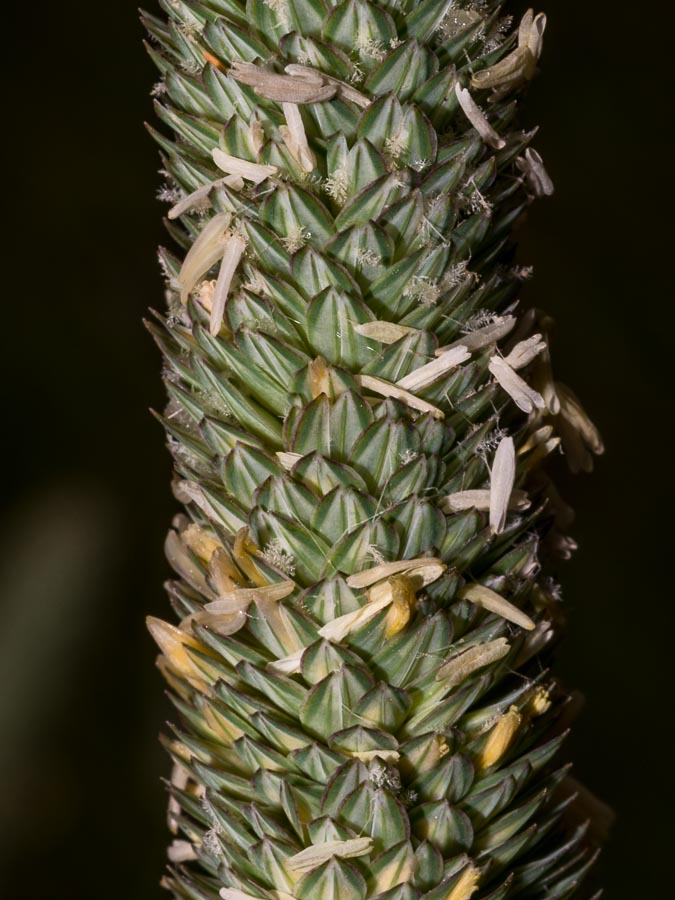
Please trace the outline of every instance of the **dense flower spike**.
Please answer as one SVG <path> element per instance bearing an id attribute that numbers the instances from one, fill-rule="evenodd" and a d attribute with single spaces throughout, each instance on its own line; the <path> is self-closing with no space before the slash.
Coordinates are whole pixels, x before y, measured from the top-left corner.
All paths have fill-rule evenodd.
<path id="1" fill-rule="evenodd" d="M 163 353 L 169 404 L 162 417 L 175 463 L 174 495 L 184 506 L 166 540 L 166 554 L 178 577 L 167 585 L 176 621 L 147 620 L 180 720 L 166 744 L 174 764 L 169 790 L 170 868 L 162 883 L 175 897 L 193 900 L 495 900 L 581 897 L 594 850 L 585 813 L 602 807 L 571 786 L 560 753 L 572 703 L 546 666 L 563 624 L 559 596 L 544 568 L 551 554 L 570 554 L 569 514 L 542 468 L 549 453 L 562 450 L 574 470 L 588 470 L 603 443 L 574 394 L 553 378 L 546 317 L 518 305 L 527 268 L 514 265 L 512 230 L 530 203 L 554 189 L 543 162 L 516 118 L 522 92 L 538 70 L 546 17 L 530 9 L 514 27 L 495 0 L 159 0 L 166 17 L 143 16 L 163 82 L 155 110 L 171 134 L 152 132 L 161 146 L 172 250 L 161 250 L 169 310 L 148 325 Z"/>

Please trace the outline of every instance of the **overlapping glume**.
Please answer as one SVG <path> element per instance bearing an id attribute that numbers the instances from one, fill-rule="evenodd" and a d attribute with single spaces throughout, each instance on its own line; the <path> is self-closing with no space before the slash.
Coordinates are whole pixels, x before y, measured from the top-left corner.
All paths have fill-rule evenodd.
<path id="1" fill-rule="evenodd" d="M 167 586 L 179 624 L 148 620 L 182 724 L 165 741 L 174 761 L 170 790 L 171 866 L 163 884 L 178 898 L 295 898 L 299 900 L 563 898 L 579 895 L 606 812 L 595 803 L 594 829 L 576 809 L 592 807 L 558 756 L 575 703 L 549 674 L 546 660 L 562 625 L 558 590 L 540 567 L 549 557 L 571 552 L 568 509 L 542 470 L 542 461 L 561 444 L 573 469 L 589 469 L 602 441 L 571 391 L 553 380 L 545 316 L 518 309 L 519 290 L 529 271 L 513 263 L 511 230 L 533 197 L 551 194 L 552 182 L 516 115 L 522 91 L 537 69 L 546 19 L 529 10 L 514 30 L 497 3 L 288 0 L 163 0 L 164 19 L 144 14 L 151 55 L 160 70 L 156 109 L 171 138 L 152 130 L 162 150 L 169 231 L 181 253 L 161 250 L 169 310 L 148 324 L 164 355 L 169 405 L 162 417 L 175 463 L 174 494 L 186 506 L 167 537 L 166 554 L 178 577 Z"/>

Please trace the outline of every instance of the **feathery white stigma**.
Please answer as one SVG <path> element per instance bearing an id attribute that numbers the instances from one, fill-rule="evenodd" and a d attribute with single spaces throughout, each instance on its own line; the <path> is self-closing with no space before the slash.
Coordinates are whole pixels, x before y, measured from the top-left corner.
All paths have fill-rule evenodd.
<path id="1" fill-rule="evenodd" d="M 397 382 L 398 387 L 412 391 L 424 389 L 440 378 L 446 373 L 469 359 L 471 354 L 464 344 L 459 344 L 441 355 L 434 360 L 418 368 Z"/>
<path id="2" fill-rule="evenodd" d="M 287 859 L 286 864 L 290 871 L 304 873 L 310 871 L 333 857 L 348 858 L 361 856 L 371 852 L 373 845 L 373 840 L 369 836 L 341 841 L 330 841 L 309 847 Z"/>
<path id="3" fill-rule="evenodd" d="M 209 219 L 189 250 L 182 264 L 177 280 L 181 290 L 181 303 L 186 304 L 190 292 L 215 263 L 221 258 L 224 252 L 223 237 L 230 223 L 231 213 L 220 213 Z"/>
<path id="4" fill-rule="evenodd" d="M 498 356 L 492 356 L 487 367 L 499 384 L 521 410 L 530 414 L 534 408 L 545 409 L 545 403 L 541 395 L 527 384 L 511 367 L 504 359 Z"/>
<path id="5" fill-rule="evenodd" d="M 245 240 L 238 234 L 228 234 L 224 239 L 223 255 L 214 291 L 210 316 L 209 330 L 211 335 L 217 335 L 221 326 L 226 302 L 234 275 L 237 269 L 245 248 Z"/>
<path id="6" fill-rule="evenodd" d="M 523 174 L 526 183 L 532 194 L 536 197 L 551 196 L 554 192 L 554 185 L 544 166 L 543 161 L 539 153 L 532 148 L 527 148 L 524 155 L 517 158 L 515 162 L 517 167 Z"/>
<path id="7" fill-rule="evenodd" d="M 323 78 L 315 78 L 276 74 L 254 64 L 246 62 L 234 62 L 228 72 L 235 80 L 253 87 L 256 93 L 263 98 L 282 103 L 288 102 L 294 104 L 319 102 L 331 99 L 337 93 L 337 86 L 326 82 Z"/>
<path id="8" fill-rule="evenodd" d="M 287 125 L 280 127 L 280 133 L 289 151 L 304 172 L 308 173 L 313 171 L 316 167 L 316 160 L 309 146 L 301 114 L 298 105 L 292 102 L 283 102 L 282 107 Z"/>
<path id="9" fill-rule="evenodd" d="M 328 175 L 324 181 L 322 186 L 326 193 L 342 206 L 346 202 L 349 192 L 349 173 L 346 165 L 341 165 Z"/>
<path id="10" fill-rule="evenodd" d="M 170 220 L 174 220 L 189 210 L 196 209 L 202 210 L 208 208 L 209 204 L 209 195 L 212 189 L 218 186 L 221 180 L 216 180 L 203 185 L 191 193 L 183 197 L 174 204 L 168 212 L 167 215 Z"/>
<path id="11" fill-rule="evenodd" d="M 271 165 L 257 164 L 228 154 L 216 147 L 212 152 L 212 157 L 217 166 L 223 171 L 230 175 L 237 176 L 258 185 L 267 178 L 278 173 L 278 167 Z"/>
<path id="12" fill-rule="evenodd" d="M 469 584 L 460 589 L 458 596 L 462 599 L 466 599 L 474 604 L 491 612 L 529 631 L 533 630 L 536 626 L 533 620 L 514 605 L 494 591 L 480 584 Z"/>
<path id="13" fill-rule="evenodd" d="M 374 267 L 379 267 L 382 263 L 382 257 L 374 251 L 364 247 L 359 247 L 355 252 L 355 264 L 360 268 L 365 266 Z M 397 326 L 400 328 L 404 328 L 407 326 Z"/>
<path id="14" fill-rule="evenodd" d="M 502 532 L 504 528 L 515 479 L 515 451 L 513 439 L 507 436 L 502 439 L 495 453 L 491 475 L 489 521 L 492 532 L 496 534 Z"/>
<path id="15" fill-rule="evenodd" d="M 467 118 L 487 145 L 495 149 L 501 149 L 506 146 L 506 141 L 498 135 L 485 116 L 473 99 L 469 91 L 463 88 L 458 82 L 455 86 L 455 90 L 458 101 Z"/>
<path id="16" fill-rule="evenodd" d="M 222 186 L 226 186 L 236 191 L 241 190 L 244 185 L 243 180 L 238 175 L 230 174 L 225 177 L 214 180 L 202 186 L 178 201 L 169 211 L 167 215 L 170 220 L 174 220 L 190 210 L 197 210 L 202 211 L 208 209 L 211 205 L 210 195 L 212 190 L 216 189 Z"/>

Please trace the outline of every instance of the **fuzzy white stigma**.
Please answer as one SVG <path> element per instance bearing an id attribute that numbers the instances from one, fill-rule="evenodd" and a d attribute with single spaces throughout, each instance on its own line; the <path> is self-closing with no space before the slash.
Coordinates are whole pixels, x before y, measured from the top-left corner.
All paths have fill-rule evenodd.
<path id="1" fill-rule="evenodd" d="M 296 226 L 291 226 L 284 237 L 280 238 L 281 242 L 286 250 L 292 254 L 296 252 L 306 245 L 308 238 L 311 236 L 301 224 Z"/>
<path id="2" fill-rule="evenodd" d="M 323 188 L 328 195 L 340 205 L 344 205 L 348 197 L 349 185 L 349 173 L 346 165 L 341 165 L 329 174 L 323 183 Z"/>
<path id="3" fill-rule="evenodd" d="M 289 16 L 289 10 L 287 0 L 263 0 L 264 4 L 275 13 L 279 23 L 279 28 L 287 31 L 290 29 Z"/>
<path id="4" fill-rule="evenodd" d="M 419 302 L 422 307 L 428 308 L 435 305 L 441 296 L 442 290 L 438 282 L 426 276 L 420 276 L 414 275 L 405 287 L 403 291 L 403 295 Z"/>
<path id="5" fill-rule="evenodd" d="M 264 559 L 276 568 L 291 577 L 295 575 L 296 567 L 295 559 L 284 547 L 279 539 L 275 538 L 265 546 L 262 555 Z M 286 454 L 289 456 L 300 458 L 295 454 Z"/>

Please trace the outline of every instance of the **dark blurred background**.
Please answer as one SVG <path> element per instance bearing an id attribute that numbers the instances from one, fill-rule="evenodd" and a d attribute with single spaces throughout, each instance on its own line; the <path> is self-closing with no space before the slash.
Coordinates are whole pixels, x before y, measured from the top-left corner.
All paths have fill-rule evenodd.
<path id="1" fill-rule="evenodd" d="M 158 355 L 140 323 L 147 306 L 162 304 L 163 291 L 155 258 L 164 207 L 155 200 L 158 156 L 141 123 L 153 116 L 149 92 L 156 75 L 142 48 L 135 0 L 102 4 L 73 0 L 69 3 L 13 4 L 3 12 L 3 56 L 10 68 L 3 81 L 5 174 L 2 213 L 10 244 L 3 295 L 2 402 L 5 501 L 0 536 L 0 892 L 10 897 L 157 899 L 167 837 L 161 779 L 169 769 L 156 737 L 171 714 L 143 624 L 145 613 L 166 614 L 162 541 L 175 507 L 169 491 L 170 466 L 159 428 L 146 410 L 163 404 Z M 561 574 L 572 627 L 558 666 L 569 685 L 581 687 L 588 700 L 569 747 L 579 777 L 618 811 L 613 840 L 603 855 L 602 868 L 608 898 L 660 897 L 671 880 L 671 706 L 666 699 L 672 673 L 671 541 L 672 308 L 672 58 L 673 15 L 665 6 L 541 1 L 549 16 L 541 76 L 532 87 L 524 119 L 542 126 L 536 142 L 557 185 L 556 196 L 535 206 L 521 236 L 520 261 L 536 267 L 523 301 L 547 308 L 557 320 L 553 355 L 558 376 L 575 387 L 605 435 L 608 450 L 592 477 L 565 478 L 561 490 L 578 512 L 574 533 L 581 548 Z"/>

